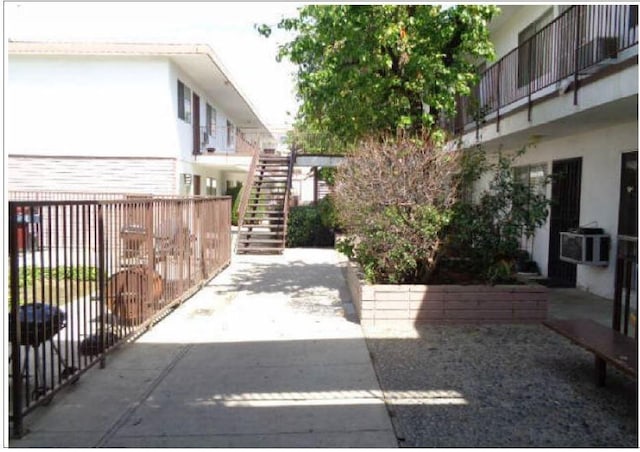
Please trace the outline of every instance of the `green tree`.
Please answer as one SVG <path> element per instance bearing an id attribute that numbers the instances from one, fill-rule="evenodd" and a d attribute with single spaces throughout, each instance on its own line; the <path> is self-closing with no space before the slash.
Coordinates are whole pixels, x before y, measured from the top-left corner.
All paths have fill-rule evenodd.
<path id="1" fill-rule="evenodd" d="M 416 133 L 435 129 L 440 114 L 451 115 L 455 112 L 455 98 L 459 95 L 467 95 L 476 79 L 475 64 L 482 59 L 493 58 L 494 53 L 486 25 L 498 10 L 495 6 L 477 5 L 454 6 L 447 9 L 429 5 L 308 5 L 299 9 L 298 17 L 282 19 L 277 28 L 297 33 L 294 38 L 280 47 L 279 58 L 286 58 L 298 65 L 297 90 L 301 104 L 291 141 L 294 146 L 305 150 L 335 152 L 350 148 L 363 137 L 375 133 L 387 134 L 396 132 L 400 128 Z M 272 29 L 263 25 L 257 28 L 262 35 L 269 36 Z"/>

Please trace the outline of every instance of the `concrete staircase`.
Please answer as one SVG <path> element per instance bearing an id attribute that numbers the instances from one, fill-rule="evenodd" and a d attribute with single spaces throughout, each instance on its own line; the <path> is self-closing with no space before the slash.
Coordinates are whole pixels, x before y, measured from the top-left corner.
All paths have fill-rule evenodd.
<path id="1" fill-rule="evenodd" d="M 281 254 L 285 246 L 288 208 L 288 193 L 291 183 L 292 166 L 290 157 L 286 157 L 271 155 L 260 155 L 256 164 L 243 218 L 240 219 L 236 254 Z"/>

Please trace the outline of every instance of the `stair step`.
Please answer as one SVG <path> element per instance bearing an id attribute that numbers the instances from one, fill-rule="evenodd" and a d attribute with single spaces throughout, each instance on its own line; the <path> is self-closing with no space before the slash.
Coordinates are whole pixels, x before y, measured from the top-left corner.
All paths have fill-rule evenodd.
<path id="1" fill-rule="evenodd" d="M 271 206 L 276 207 L 284 207 L 280 204 L 282 203 L 273 203 L 269 202 L 265 203 L 257 202 L 250 202 L 249 204 L 248 202 L 248 207 L 261 207 L 265 206 L 267 207 Z"/>
<path id="2" fill-rule="evenodd" d="M 267 246 L 272 245 L 283 244 L 284 240 L 283 238 L 270 239 L 239 239 L 238 244 L 245 246 L 258 245 L 263 245 Z"/>
<path id="3" fill-rule="evenodd" d="M 257 214 L 283 214 L 283 211 L 281 210 L 259 210 L 261 211 L 244 212 L 247 214 L 251 214 L 255 216 Z"/>
<path id="4" fill-rule="evenodd" d="M 283 229 L 274 231 L 250 231 L 246 230 L 240 231 L 239 230 L 238 237 L 245 237 L 249 236 L 255 238 L 261 239 L 262 238 L 268 238 L 270 239 L 275 237 L 273 236 L 280 236 L 284 233 Z"/>
<path id="5" fill-rule="evenodd" d="M 283 248 L 248 248 L 244 249 L 239 249 L 235 252 L 238 254 L 257 254 L 261 255 L 268 254 L 282 254 L 283 250 Z"/>
<path id="6" fill-rule="evenodd" d="M 259 162 L 262 163 L 280 163 L 284 165 L 289 163 L 289 158 L 287 157 L 259 157 Z"/>

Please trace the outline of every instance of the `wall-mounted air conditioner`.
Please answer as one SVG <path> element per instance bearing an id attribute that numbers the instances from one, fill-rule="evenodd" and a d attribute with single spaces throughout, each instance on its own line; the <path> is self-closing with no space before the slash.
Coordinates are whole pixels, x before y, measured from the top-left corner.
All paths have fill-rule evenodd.
<path id="1" fill-rule="evenodd" d="M 599 266 L 607 266 L 609 261 L 610 239 L 609 235 L 599 228 L 580 228 L 560 233 L 560 260 L 576 264 Z"/>
<path id="2" fill-rule="evenodd" d="M 204 129 L 201 136 L 200 145 L 202 151 L 205 151 L 210 153 L 215 152 L 215 138 L 207 133 L 206 129 Z"/>

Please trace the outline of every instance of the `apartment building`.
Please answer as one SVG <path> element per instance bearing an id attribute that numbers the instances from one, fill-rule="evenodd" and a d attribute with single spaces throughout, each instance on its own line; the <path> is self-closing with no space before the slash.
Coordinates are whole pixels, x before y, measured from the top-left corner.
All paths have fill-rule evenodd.
<path id="1" fill-rule="evenodd" d="M 6 93 L 5 153 L 8 157 L 7 186 L 9 190 L 112 192 L 194 195 L 223 195 L 228 187 L 244 181 L 254 152 L 274 146 L 274 138 L 209 46 L 186 44 L 9 42 Z"/>
<path id="2" fill-rule="evenodd" d="M 552 201 L 549 218 L 544 226 L 538 229 L 533 239 L 524 244 L 551 286 L 576 287 L 610 299 L 614 297 L 617 249 L 625 241 L 637 251 L 638 71 L 638 5 L 539 5 L 502 6 L 502 12 L 490 25 L 491 36 L 497 52 L 497 59 L 480 66 L 481 80 L 472 95 L 459 101 L 458 114 L 452 126 L 465 149 L 480 144 L 490 154 L 515 152 L 527 145 L 527 151 L 517 162 L 516 173 L 530 184 L 537 184 Z M 539 183 L 552 174 L 552 182 L 546 186 Z"/>

